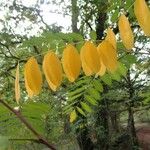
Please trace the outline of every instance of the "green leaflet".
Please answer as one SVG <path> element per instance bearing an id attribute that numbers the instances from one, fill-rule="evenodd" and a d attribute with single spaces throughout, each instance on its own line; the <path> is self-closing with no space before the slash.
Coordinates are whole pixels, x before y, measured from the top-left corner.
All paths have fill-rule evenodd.
<path id="1" fill-rule="evenodd" d="M 101 80 L 94 80 L 93 83 L 95 89 L 100 92 L 103 92 L 103 87 L 100 81 Z"/>
<path id="2" fill-rule="evenodd" d="M 85 100 L 89 102 L 91 104 L 97 106 L 98 104 L 96 100 L 92 97 L 89 95 L 85 95 Z"/>
<path id="3" fill-rule="evenodd" d="M 113 80 L 120 81 L 121 79 L 121 78 L 120 74 L 116 71 L 115 73 L 111 73 L 110 75 Z"/>
<path id="4" fill-rule="evenodd" d="M 9 145 L 9 141 L 8 137 L 4 136 L 0 136 L 0 150 L 6 150 L 7 149 Z"/>
<path id="5" fill-rule="evenodd" d="M 91 107 L 84 102 L 82 102 L 80 103 L 83 109 L 88 112 L 91 113 L 92 111 Z"/>
<path id="6" fill-rule="evenodd" d="M 78 94 L 68 98 L 68 101 L 76 101 L 81 95 L 82 97 L 82 93 L 80 93 Z"/>
<path id="7" fill-rule="evenodd" d="M 129 66 L 137 62 L 137 60 L 136 56 L 129 54 L 125 55 L 123 58 L 122 57 L 120 61 L 127 66 L 127 68 L 131 67 Z"/>
<path id="8" fill-rule="evenodd" d="M 95 41 L 97 37 L 96 30 L 95 32 L 94 30 L 90 32 L 90 36 L 91 40 L 94 40 Z"/>
<path id="9" fill-rule="evenodd" d="M 42 114 L 47 114 L 49 110 L 49 106 L 47 104 L 41 103 L 37 103 L 32 102 L 25 104 L 23 108 L 22 112 L 30 115 L 30 114 L 34 115 L 35 114 L 36 115 L 37 113 L 38 116 Z"/>
<path id="10" fill-rule="evenodd" d="M 77 88 L 74 90 L 68 93 L 68 97 L 71 97 L 77 94 L 78 94 L 82 93 L 85 89 L 84 85 L 83 87 Z"/>
<path id="11" fill-rule="evenodd" d="M 100 93 L 94 88 L 89 88 L 88 91 L 89 96 L 90 95 L 97 100 L 100 99 Z"/>
<path id="12" fill-rule="evenodd" d="M 127 72 L 127 69 L 123 63 L 119 62 L 118 64 L 118 68 L 117 72 L 119 72 L 122 76 L 126 76 Z"/>
<path id="13" fill-rule="evenodd" d="M 117 20 L 119 13 L 120 10 L 118 9 L 117 8 L 111 18 L 111 21 L 114 22 Z"/>
<path id="14" fill-rule="evenodd" d="M 73 103 L 72 103 L 69 105 L 65 106 L 65 107 L 62 113 L 64 114 L 68 114 L 69 113 L 73 110 L 73 105 L 72 107 Z"/>
<path id="15" fill-rule="evenodd" d="M 86 115 L 82 109 L 78 107 L 76 107 L 78 112 L 82 115 L 85 116 L 86 116 Z"/>
<path id="16" fill-rule="evenodd" d="M 105 74 L 105 75 L 101 77 L 101 80 L 107 85 L 111 86 L 112 84 L 112 80 L 109 74 Z"/>

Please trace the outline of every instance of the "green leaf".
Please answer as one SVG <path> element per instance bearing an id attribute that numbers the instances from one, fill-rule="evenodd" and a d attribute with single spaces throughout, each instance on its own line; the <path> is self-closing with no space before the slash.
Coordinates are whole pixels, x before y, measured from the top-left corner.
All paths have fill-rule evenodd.
<path id="1" fill-rule="evenodd" d="M 117 49 L 121 50 L 125 50 L 125 47 L 123 43 L 121 42 L 117 42 Z"/>
<path id="2" fill-rule="evenodd" d="M 132 55 L 128 54 L 130 55 L 128 55 L 124 58 L 131 64 L 136 63 L 136 59 L 137 61 L 136 56 Z"/>
<path id="3" fill-rule="evenodd" d="M 120 81 L 121 79 L 121 78 L 118 72 L 114 72 L 116 73 L 111 73 L 110 75 L 113 80 Z"/>
<path id="4" fill-rule="evenodd" d="M 78 94 L 68 98 L 68 101 L 73 101 L 77 99 L 83 95 L 83 93 L 80 93 Z"/>
<path id="5" fill-rule="evenodd" d="M 73 96 L 81 93 L 84 92 L 85 88 L 86 87 L 80 87 L 82 88 L 77 88 L 71 92 L 68 93 L 68 97 L 72 97 Z"/>
<path id="6" fill-rule="evenodd" d="M 127 69 L 123 63 L 119 62 L 118 64 L 118 68 L 117 72 L 119 72 L 122 76 L 126 76 L 127 72 Z"/>
<path id="7" fill-rule="evenodd" d="M 81 104 L 82 108 L 86 111 L 90 113 L 92 112 L 92 110 L 90 106 L 83 102 L 79 103 Z"/>
<path id="8" fill-rule="evenodd" d="M 132 0 L 126 0 L 125 7 L 126 9 L 130 9 L 129 8 L 132 4 L 133 3 Z"/>
<path id="9" fill-rule="evenodd" d="M 63 114 L 68 114 L 73 110 L 73 106 L 72 108 L 73 103 L 70 104 L 64 107 L 63 112 Z"/>
<path id="10" fill-rule="evenodd" d="M 118 17 L 119 11 L 121 10 L 118 9 L 117 8 L 111 18 L 112 23 L 113 22 L 117 22 L 116 21 Z"/>
<path id="11" fill-rule="evenodd" d="M 112 81 L 110 75 L 106 74 L 102 76 L 101 79 L 104 83 L 110 86 L 112 85 Z"/>
<path id="12" fill-rule="evenodd" d="M 9 143 L 9 139 L 5 136 L 0 136 L 0 150 L 6 150 L 7 147 L 8 149 Z"/>
<path id="13" fill-rule="evenodd" d="M 91 81 L 89 77 L 85 76 L 79 79 L 79 80 L 74 83 L 75 88 L 76 87 L 80 86 L 84 86 L 86 83 L 86 85 Z"/>
<path id="14" fill-rule="evenodd" d="M 93 83 L 94 86 L 97 91 L 103 92 L 103 87 L 100 81 L 101 80 L 94 80 Z"/>
<path id="15" fill-rule="evenodd" d="M 86 115 L 82 109 L 78 107 L 76 107 L 78 112 L 82 115 L 86 117 Z"/>
<path id="16" fill-rule="evenodd" d="M 79 53 L 81 49 L 85 42 L 83 41 L 84 42 L 80 42 L 76 44 L 76 47 L 77 49 Z"/>
<path id="17" fill-rule="evenodd" d="M 86 100 L 91 104 L 97 106 L 98 104 L 96 100 L 92 97 L 88 95 L 85 95 L 85 100 Z"/>
<path id="18" fill-rule="evenodd" d="M 89 92 L 87 93 L 96 99 L 96 100 L 100 99 L 100 93 L 94 88 L 89 88 L 87 92 Z"/>
<path id="19" fill-rule="evenodd" d="M 97 37 L 96 31 L 91 31 L 90 34 L 90 38 L 95 41 Z"/>
<path id="20" fill-rule="evenodd" d="M 23 111 L 29 111 L 27 112 L 32 111 L 30 112 L 35 111 L 37 112 L 38 109 L 38 114 L 47 113 L 49 109 L 49 106 L 47 104 L 38 102 L 30 102 L 26 104 L 25 104 L 23 108 Z"/>
<path id="21" fill-rule="evenodd" d="M 136 56 L 129 54 L 125 55 L 121 60 L 121 62 L 127 66 L 127 67 L 131 67 L 129 66 L 137 62 L 137 60 Z"/>

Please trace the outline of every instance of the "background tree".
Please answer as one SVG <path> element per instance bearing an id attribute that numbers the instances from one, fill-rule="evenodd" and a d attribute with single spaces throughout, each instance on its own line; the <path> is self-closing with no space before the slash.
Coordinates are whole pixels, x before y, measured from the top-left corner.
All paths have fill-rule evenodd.
<path id="1" fill-rule="evenodd" d="M 0 90 L 1 97 L 13 108 L 17 106 L 14 96 L 14 86 L 15 70 L 19 60 L 21 72 L 21 91 L 20 112 L 34 128 L 38 132 L 43 135 L 59 149 L 116 149 L 138 149 L 137 139 L 135 129 L 135 121 L 139 121 L 138 117 L 140 112 L 149 113 L 149 79 L 149 45 L 150 43 L 149 38 L 145 37 L 138 25 L 134 15 L 133 6 L 134 1 L 130 0 L 125 1 L 115 0 L 102 2 L 102 0 L 86 1 L 82 0 L 49 2 L 50 1 L 37 1 L 31 6 L 24 5 L 22 1 L 16 0 L 7 2 L 2 1 L 0 8 L 5 12 L 5 16 L 1 20 L 0 48 L 1 65 L 0 76 L 1 79 Z M 46 82 L 44 84 L 43 90 L 39 96 L 33 98 L 32 100 L 28 97 L 24 87 L 23 72 L 23 68 L 25 63 L 30 56 L 36 56 L 39 64 L 42 64 L 43 56 L 49 48 L 61 56 L 66 43 L 73 43 L 79 51 L 83 44 L 85 38 L 90 38 L 97 45 L 105 36 L 105 28 L 111 26 L 116 34 L 118 40 L 117 45 L 120 64 L 118 70 L 113 74 L 108 73 L 101 77 L 85 77 L 82 72 L 79 78 L 74 84 L 70 84 L 66 78 L 60 89 L 55 93 L 50 90 Z M 11 148 L 16 149 L 40 149 L 44 147 L 28 129 L 11 113 L 0 104 L 0 119 L 1 125 L 0 129 L 2 145 L 4 147 L 10 144 Z M 56 10 L 50 12 L 71 16 L 72 25 L 69 26 L 72 28 L 72 33 L 61 33 L 62 27 L 55 25 L 51 25 L 47 24 L 42 15 L 42 5 L 51 5 L 52 3 L 63 11 Z M 132 53 L 127 53 L 119 37 L 119 33 L 117 23 L 120 12 L 125 12 L 128 17 L 135 36 L 135 47 Z M 73 124 L 69 123 L 69 114 L 75 109 L 77 118 Z M 124 128 L 124 121 L 127 125 Z"/>

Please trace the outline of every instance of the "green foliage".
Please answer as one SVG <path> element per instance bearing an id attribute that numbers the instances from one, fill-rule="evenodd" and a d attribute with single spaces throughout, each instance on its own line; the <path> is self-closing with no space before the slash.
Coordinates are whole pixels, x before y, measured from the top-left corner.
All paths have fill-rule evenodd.
<path id="1" fill-rule="evenodd" d="M 90 106 L 84 102 L 79 103 L 81 104 L 82 108 L 86 111 L 90 113 L 92 112 L 92 110 Z"/>
<path id="2" fill-rule="evenodd" d="M 97 37 L 96 31 L 92 31 L 91 30 L 90 35 L 91 40 L 94 40 L 95 41 Z"/>
<path id="3" fill-rule="evenodd" d="M 101 80 L 107 85 L 111 86 L 112 85 L 112 81 L 110 76 L 107 74 L 105 74 L 105 75 L 101 77 Z"/>
<path id="4" fill-rule="evenodd" d="M 103 126 L 103 121 L 97 121 L 101 117 L 99 113 L 102 108 L 108 108 L 109 112 L 113 112 L 127 109 L 127 105 L 133 104 L 132 109 L 140 109 L 150 104 L 149 83 L 149 77 L 150 73 L 149 68 L 149 45 L 150 39 L 144 36 L 143 35 L 136 24 L 133 9 L 133 0 L 122 1 L 120 0 L 112 0 L 107 3 L 101 0 L 88 1 L 84 1 L 78 1 L 79 17 L 79 24 L 78 24 L 80 33 L 62 33 L 59 28 L 54 27 L 53 30 L 48 26 L 38 24 L 36 20 L 40 19 L 36 12 L 36 9 L 32 9 L 19 6 L 15 7 L 9 2 L 9 11 L 15 10 L 19 13 L 15 20 L 16 22 L 20 16 L 19 21 L 25 16 L 26 17 L 40 27 L 41 25 L 41 29 L 37 31 L 38 36 L 36 35 L 31 37 L 31 34 L 25 34 L 29 31 L 32 32 L 33 26 L 28 29 L 24 30 L 24 36 L 21 32 L 18 34 L 11 33 L 12 29 L 9 24 L 2 20 L 0 20 L 1 24 L 6 25 L 1 31 L 0 38 L 1 39 L 0 46 L 0 69 L 1 67 L 0 76 L 1 81 L 0 88 L 0 93 L 3 98 L 7 100 L 8 104 L 14 107 L 18 105 L 14 102 L 14 78 L 16 65 L 18 61 L 20 61 L 21 75 L 21 95 L 20 110 L 23 115 L 37 131 L 46 137 L 50 141 L 54 141 L 59 148 L 62 149 L 62 144 L 66 150 L 66 144 L 69 149 L 73 149 L 73 145 L 77 135 L 75 135 L 77 129 L 80 131 L 86 127 L 92 132 L 87 134 L 92 139 L 95 129 L 98 133 L 93 139 L 100 140 L 96 136 L 100 135 L 102 139 L 106 138 L 105 130 Z M 75 83 L 71 84 L 66 80 L 63 82 L 59 91 L 54 93 L 48 89 L 47 84 L 44 84 L 42 94 L 32 99 L 28 98 L 24 87 L 23 74 L 24 70 L 23 67 L 28 57 L 33 56 L 37 57 L 39 64 L 42 64 L 42 56 L 49 50 L 54 50 L 60 57 L 67 42 L 74 44 L 79 52 L 84 42 L 84 37 L 90 37 L 94 42 L 98 35 L 96 35 L 97 19 L 99 19 L 99 14 L 107 13 L 108 19 L 105 20 L 105 27 L 109 26 L 113 27 L 115 32 L 118 32 L 116 26 L 117 21 L 120 14 L 120 10 L 128 13 L 128 17 L 135 34 L 135 47 L 131 53 L 127 53 L 122 43 L 119 38 L 117 44 L 119 58 L 118 69 L 113 73 L 107 72 L 103 77 L 85 77 L 82 73 Z M 35 138 L 29 130 L 11 113 L 4 107 L 0 104 L 0 150 L 9 145 L 10 138 Z M 28 145 L 30 149 L 33 145 L 25 141 L 19 142 L 13 141 L 13 149 L 26 149 L 25 145 Z M 68 117 L 73 110 L 76 113 L 77 117 L 76 121 L 70 126 L 68 122 Z M 123 118 L 118 115 L 122 115 L 125 123 L 127 117 L 127 113 L 117 113 L 118 119 Z M 7 22 L 11 19 L 10 15 L 14 13 L 7 13 Z M 41 149 L 44 147 L 38 145 L 35 149 Z M 132 88 L 132 99 L 129 92 Z M 116 33 L 116 37 L 118 38 L 118 33 Z M 107 102 L 108 107 L 104 105 Z M 112 139 L 110 136 L 110 143 Z M 96 125 L 95 122 L 99 122 Z M 19 145 L 23 145 L 20 148 Z"/>
<path id="5" fill-rule="evenodd" d="M 117 8 L 113 14 L 111 18 L 111 20 L 113 23 L 116 22 L 116 21 L 118 18 L 120 10 Z"/>
<path id="6" fill-rule="evenodd" d="M 126 65 L 127 68 L 131 67 L 129 66 L 137 62 L 137 60 L 136 56 L 129 54 L 128 54 L 124 56 L 121 60 L 122 63 Z"/>
<path id="7" fill-rule="evenodd" d="M 9 145 L 9 142 L 8 137 L 4 136 L 0 136 L 0 148 L 1 150 L 5 150 L 8 149 Z"/>
<path id="8" fill-rule="evenodd" d="M 97 107 L 100 100 L 101 100 L 101 95 L 99 94 L 103 92 L 103 86 L 100 79 L 98 78 L 90 77 L 86 77 L 82 76 L 84 77 L 79 78 L 74 84 L 69 86 L 68 88 L 68 92 L 66 96 L 67 103 L 66 104 L 64 107 L 64 111 L 66 114 L 70 114 L 74 109 L 77 110 L 79 116 L 84 116 L 84 117 L 88 114 L 92 113 L 94 111 L 94 107 Z M 80 119 L 80 118 L 81 117 L 77 118 Z"/>
<path id="9" fill-rule="evenodd" d="M 15 114 L 10 113 L 4 106 L 0 105 L 0 111 L 4 112 L 2 114 L 1 112 L 0 119 L 1 125 L 0 129 L 1 133 L 2 134 L 9 137 L 9 139 L 17 139 L 22 138 L 20 139 L 33 138 L 34 140 L 35 136 L 24 126 L 26 125 L 22 124 L 18 118 L 13 115 Z M 45 124 L 47 116 L 48 115 L 50 111 L 50 107 L 45 103 L 35 102 L 32 102 L 24 104 L 22 109 L 20 110 L 22 115 L 26 118 L 26 119 L 33 127 L 36 131 L 42 134 L 46 132 L 45 127 L 46 124 Z"/>

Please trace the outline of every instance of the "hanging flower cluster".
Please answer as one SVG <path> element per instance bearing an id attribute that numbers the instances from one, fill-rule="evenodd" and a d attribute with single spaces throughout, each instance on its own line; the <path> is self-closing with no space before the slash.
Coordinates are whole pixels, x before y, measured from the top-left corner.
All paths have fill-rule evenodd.
<path id="1" fill-rule="evenodd" d="M 86 41 L 82 47 L 79 54 L 74 45 L 68 44 L 63 52 L 61 61 L 58 57 L 54 52 L 50 51 L 44 56 L 42 67 L 45 77 L 49 86 L 51 90 L 56 91 L 62 82 L 63 76 L 63 71 L 70 82 L 74 82 L 78 77 L 81 71 L 81 67 L 86 76 L 97 75 L 103 76 L 107 70 L 112 73 L 117 69 L 118 62 L 117 61 L 117 44 L 115 34 L 109 27 L 107 30 L 107 35 L 105 39 L 96 47 L 91 41 Z M 42 74 L 37 62 L 37 61 L 33 56 L 26 62 L 24 70 L 25 86 L 29 97 L 36 95 L 41 91 L 42 85 Z M 150 26 L 149 22 L 150 18 L 150 12 L 145 0 L 136 0 L 134 4 L 134 9 L 135 15 L 139 24 L 143 31 L 144 31 L 145 35 L 150 36 Z M 127 51 L 130 52 L 134 46 L 134 36 L 130 26 L 130 24 L 126 16 L 123 13 L 119 18 L 118 25 L 121 39 Z M 20 97 L 19 76 L 19 64 L 17 67 L 15 85 L 16 101 L 18 102 Z"/>

